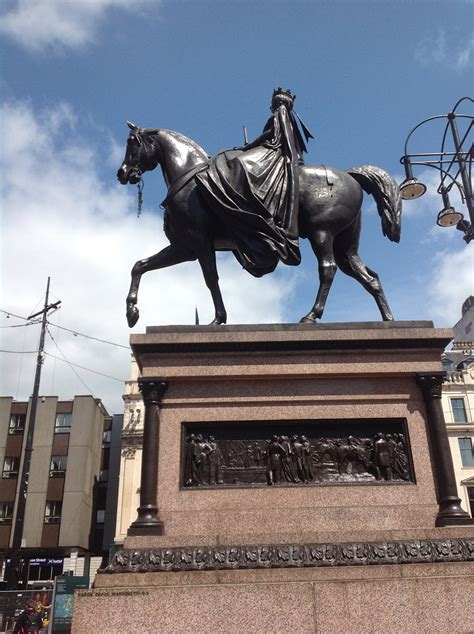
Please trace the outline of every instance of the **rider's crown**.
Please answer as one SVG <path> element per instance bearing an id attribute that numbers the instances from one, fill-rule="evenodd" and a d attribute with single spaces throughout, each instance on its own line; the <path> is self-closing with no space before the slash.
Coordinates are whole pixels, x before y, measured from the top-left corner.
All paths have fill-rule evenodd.
<path id="1" fill-rule="evenodd" d="M 291 98 L 292 101 L 294 101 L 297 95 L 293 95 L 290 89 L 284 89 L 281 87 L 276 88 L 278 89 L 274 89 L 272 97 L 273 98 L 278 95 L 283 95 L 287 97 Z"/>

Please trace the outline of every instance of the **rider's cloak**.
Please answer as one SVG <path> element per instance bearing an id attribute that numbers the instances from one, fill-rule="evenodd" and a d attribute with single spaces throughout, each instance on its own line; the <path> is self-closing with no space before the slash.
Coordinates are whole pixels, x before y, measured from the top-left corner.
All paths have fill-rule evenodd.
<path id="1" fill-rule="evenodd" d="M 301 261 L 298 239 L 299 164 L 306 149 L 294 116 L 284 105 L 280 105 L 267 122 L 262 135 L 254 142 L 241 149 L 230 150 L 218 154 L 205 169 L 196 175 L 198 188 L 206 203 L 216 214 L 235 245 L 234 254 L 243 267 L 253 275 L 259 277 L 274 270 L 279 261 L 291 265 L 298 265 Z"/>

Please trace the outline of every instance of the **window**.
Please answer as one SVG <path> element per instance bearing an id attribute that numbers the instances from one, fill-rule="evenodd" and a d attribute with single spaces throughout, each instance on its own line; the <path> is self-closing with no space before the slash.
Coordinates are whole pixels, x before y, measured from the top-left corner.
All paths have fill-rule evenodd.
<path id="1" fill-rule="evenodd" d="M 470 508 L 470 512 L 472 517 L 474 518 L 474 486 L 470 486 L 472 487 L 467 487 L 468 497 Z"/>
<path id="2" fill-rule="evenodd" d="M 108 480 L 108 469 L 101 469 L 99 475 L 99 482 L 107 482 Z"/>
<path id="3" fill-rule="evenodd" d="M 62 505 L 62 501 L 46 501 L 45 513 L 44 522 L 47 523 L 59 523 L 61 519 Z"/>
<path id="4" fill-rule="evenodd" d="M 103 443 L 110 443 L 111 441 L 111 430 L 110 430 L 103 432 Z"/>
<path id="5" fill-rule="evenodd" d="M 98 510 L 97 513 L 96 518 L 96 522 L 100 524 L 103 524 L 105 520 L 105 510 Z"/>
<path id="6" fill-rule="evenodd" d="M 6 456 L 4 460 L 3 471 L 3 475 L 2 473 L 3 478 L 17 478 L 19 470 L 20 462 L 20 457 Z"/>
<path id="7" fill-rule="evenodd" d="M 453 418 L 454 422 L 467 422 L 466 412 L 463 398 L 451 398 L 451 405 L 453 414 Z"/>
<path id="8" fill-rule="evenodd" d="M 26 414 L 12 414 L 10 418 L 9 429 L 8 434 L 20 434 L 24 432 L 26 419 Z"/>
<path id="9" fill-rule="evenodd" d="M 51 456 L 50 473 L 50 477 L 64 477 L 67 466 L 67 456 Z"/>
<path id="10" fill-rule="evenodd" d="M 443 368 L 446 372 L 449 372 L 454 370 L 454 365 L 452 361 L 449 358 L 445 357 L 446 358 L 442 358 L 442 362 Z"/>
<path id="11" fill-rule="evenodd" d="M 458 438 L 459 445 L 461 454 L 461 458 L 463 467 L 474 467 L 474 455 L 472 443 L 472 440 L 469 436 L 464 438 Z"/>
<path id="12" fill-rule="evenodd" d="M 55 426 L 55 433 L 69 433 L 71 428 L 72 413 L 61 413 L 56 415 Z"/>
<path id="13" fill-rule="evenodd" d="M 12 520 L 13 516 L 13 508 L 14 502 L 0 502 L 0 524 L 10 524 Z"/>

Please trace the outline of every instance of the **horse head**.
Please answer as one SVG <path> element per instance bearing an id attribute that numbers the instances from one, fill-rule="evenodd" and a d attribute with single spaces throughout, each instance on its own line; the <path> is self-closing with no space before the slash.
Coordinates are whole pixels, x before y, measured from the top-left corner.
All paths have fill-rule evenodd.
<path id="1" fill-rule="evenodd" d="M 126 150 L 124 159 L 117 173 L 117 177 L 121 184 L 137 184 L 141 179 L 143 173 L 154 169 L 158 163 L 157 149 L 150 139 L 149 131 L 143 128 L 140 128 L 132 123 L 127 121 L 130 132 L 127 142 Z"/>

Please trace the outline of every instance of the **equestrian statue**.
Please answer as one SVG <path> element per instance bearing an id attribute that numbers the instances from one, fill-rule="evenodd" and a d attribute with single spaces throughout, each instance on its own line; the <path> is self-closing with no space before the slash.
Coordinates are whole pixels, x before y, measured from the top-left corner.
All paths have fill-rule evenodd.
<path id="1" fill-rule="evenodd" d="M 383 234 L 396 243 L 400 239 L 401 197 L 397 183 L 387 172 L 375 166 L 359 166 L 343 172 L 326 166 L 305 165 L 303 158 L 308 140 L 314 137 L 293 110 L 295 95 L 279 87 L 273 92 L 270 117 L 259 137 L 243 146 L 222 152 L 212 158 L 196 143 L 180 133 L 163 129 L 140 128 L 128 121 L 130 130 L 124 160 L 116 175 L 121 184 L 142 184 L 142 173 L 161 166 L 168 191 L 164 202 L 164 231 L 171 244 L 158 253 L 137 262 L 133 267 L 131 285 L 126 301 L 128 325 L 132 328 L 138 320 L 137 298 L 141 276 L 146 272 L 198 259 L 216 310 L 212 325 L 226 324 L 227 316 L 218 281 L 215 252 L 219 250 L 232 252 L 244 269 L 257 277 L 273 272 L 279 262 L 290 265 L 301 264 L 299 238 L 308 238 L 319 264 L 319 287 L 314 305 L 299 322 L 313 323 L 322 316 L 329 291 L 337 268 L 358 281 L 375 299 L 383 320 L 393 320 L 392 315 L 377 274 L 363 263 L 358 253 L 361 224 L 362 189 L 374 197 L 382 223 Z"/>

